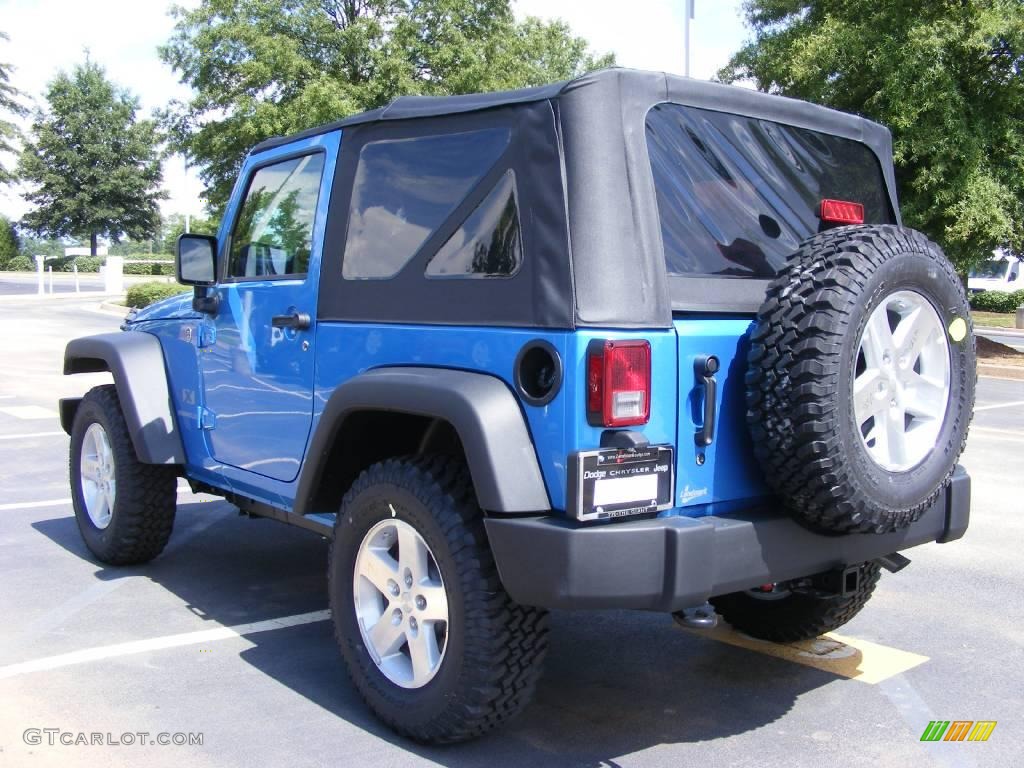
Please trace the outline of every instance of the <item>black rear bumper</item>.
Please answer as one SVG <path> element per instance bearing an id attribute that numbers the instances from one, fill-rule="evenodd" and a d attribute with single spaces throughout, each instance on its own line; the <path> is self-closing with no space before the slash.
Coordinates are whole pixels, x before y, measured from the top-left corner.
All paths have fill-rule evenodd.
<path id="1" fill-rule="evenodd" d="M 946 543 L 962 537 L 968 526 L 970 510 L 970 477 L 958 466 L 946 491 L 920 519 L 905 530 L 887 534 L 822 535 L 810 531 L 785 516 L 759 512 L 727 517 L 673 517 L 584 527 L 572 521 L 556 517 L 487 518 L 486 528 L 504 587 L 516 602 L 540 607 L 568 609 L 624 608 L 670 612 L 697 605 L 712 597 L 764 584 L 802 577 L 867 561 L 928 542 Z"/>

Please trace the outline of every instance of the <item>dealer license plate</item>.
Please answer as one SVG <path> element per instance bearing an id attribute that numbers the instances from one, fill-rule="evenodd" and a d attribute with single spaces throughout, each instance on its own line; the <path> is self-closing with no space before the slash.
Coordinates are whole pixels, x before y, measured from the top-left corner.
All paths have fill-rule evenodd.
<path id="1" fill-rule="evenodd" d="M 579 452 L 570 457 L 569 468 L 568 511 L 580 520 L 610 519 L 659 511 L 673 507 L 674 452 L 672 446 L 648 446 L 634 449 L 607 449 Z"/>

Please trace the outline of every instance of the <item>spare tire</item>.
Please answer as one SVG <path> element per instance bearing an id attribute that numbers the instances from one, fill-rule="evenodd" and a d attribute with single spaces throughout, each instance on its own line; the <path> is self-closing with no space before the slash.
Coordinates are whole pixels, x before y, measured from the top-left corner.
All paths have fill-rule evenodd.
<path id="1" fill-rule="evenodd" d="M 829 230 L 806 240 L 769 287 L 752 333 L 747 376 L 747 417 L 755 451 L 770 486 L 782 496 L 797 519 L 820 531 L 885 533 L 909 526 L 928 508 L 943 490 L 964 447 L 973 408 L 976 382 L 975 347 L 963 285 L 938 246 L 916 231 L 894 226 L 855 226 Z"/>

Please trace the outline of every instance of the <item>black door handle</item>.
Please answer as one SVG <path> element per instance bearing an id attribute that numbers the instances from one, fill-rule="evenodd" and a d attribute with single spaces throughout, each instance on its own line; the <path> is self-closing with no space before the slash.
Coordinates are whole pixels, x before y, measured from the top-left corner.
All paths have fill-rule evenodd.
<path id="1" fill-rule="evenodd" d="M 714 356 L 698 356 L 694 362 L 694 369 L 699 383 L 703 384 L 704 391 L 703 426 L 695 432 L 695 441 L 698 446 L 705 447 L 709 446 L 713 443 L 715 436 L 716 404 L 717 398 L 717 383 L 714 375 L 719 369 L 719 359 Z"/>
<path id="2" fill-rule="evenodd" d="M 287 315 L 276 315 L 272 317 L 272 326 L 276 328 L 289 328 L 295 330 L 305 330 L 309 328 L 311 324 L 310 314 L 297 312 Z"/>

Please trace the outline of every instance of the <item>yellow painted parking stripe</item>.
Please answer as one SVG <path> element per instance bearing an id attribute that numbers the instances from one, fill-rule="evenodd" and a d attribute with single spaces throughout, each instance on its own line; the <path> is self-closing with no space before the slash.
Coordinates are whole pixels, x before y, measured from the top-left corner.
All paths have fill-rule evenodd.
<path id="1" fill-rule="evenodd" d="M 929 657 L 881 645 L 857 638 L 831 633 L 815 639 L 788 644 L 781 644 L 755 639 L 735 631 L 722 623 L 714 630 L 689 630 L 692 634 L 803 665 L 868 684 L 876 684 L 914 668 L 928 661 Z"/>

